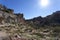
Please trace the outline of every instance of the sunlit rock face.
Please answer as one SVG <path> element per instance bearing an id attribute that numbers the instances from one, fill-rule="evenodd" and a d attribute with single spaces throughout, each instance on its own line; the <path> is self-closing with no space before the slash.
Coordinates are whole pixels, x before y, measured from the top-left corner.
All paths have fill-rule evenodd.
<path id="1" fill-rule="evenodd" d="M 15 14 L 17 17 L 18 23 L 19 21 L 22 25 L 23 24 L 25 23 L 25 19 L 23 14 L 17 13 L 19 14 Z"/>
<path id="2" fill-rule="evenodd" d="M 9 9 L 6 7 L 0 4 L 0 19 L 1 17 L 0 23 L 4 24 L 2 23 L 6 22 L 4 23 L 23 23 L 25 19 L 23 18 L 23 14 L 17 13 L 18 14 L 14 14 L 14 10 L 13 9 Z"/>
<path id="3" fill-rule="evenodd" d="M 6 7 L 0 4 L 0 10 L 6 10 Z"/>

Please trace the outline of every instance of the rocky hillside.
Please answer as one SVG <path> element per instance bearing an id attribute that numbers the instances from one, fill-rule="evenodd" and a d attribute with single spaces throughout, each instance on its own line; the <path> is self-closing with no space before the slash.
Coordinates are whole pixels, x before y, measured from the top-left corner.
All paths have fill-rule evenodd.
<path id="1" fill-rule="evenodd" d="M 41 17 L 41 16 L 33 18 L 33 19 L 26 20 L 28 24 L 29 23 L 31 24 L 29 25 L 36 26 L 40 26 L 38 27 L 43 26 L 60 26 L 60 11 L 55 11 L 57 12 L 52 12 L 54 13 L 45 17 Z"/>
<path id="2" fill-rule="evenodd" d="M 11 40 L 59 40 L 60 38 L 60 26 L 54 26 L 56 27 L 51 26 L 41 27 L 38 29 L 33 28 L 33 26 L 20 24 L 19 25 L 17 24 L 14 26 L 13 27 L 14 24 L 7 26 L 1 26 L 0 24 L 0 30 L 2 33 L 4 32 L 8 34 L 8 38 Z M 36 27 L 37 27 L 37 26 L 36 25 Z M 4 35 L 5 34 L 3 34 L 3 35 Z M 0 34 L 0 36 L 1 36 L 1 35 Z M 7 38 L 7 40 L 8 40 L 8 39 Z"/>
<path id="3" fill-rule="evenodd" d="M 14 13 L 14 10 L 12 9 L 10 9 L 0 4 L 0 17 L 1 21 L 0 19 L 0 24 L 11 23 L 22 23 L 20 24 L 24 23 L 24 19 L 25 20 L 22 13 Z"/>
<path id="4" fill-rule="evenodd" d="M 8 8 L 2 5 L 0 5 L 0 40 L 60 40 L 60 11 L 57 11 L 52 14 L 45 17 L 41 17 L 41 16 L 33 18 L 34 19 L 25 20 L 24 16 L 23 18 L 24 15 L 19 13 L 18 14 L 14 13 L 14 10 Z"/>

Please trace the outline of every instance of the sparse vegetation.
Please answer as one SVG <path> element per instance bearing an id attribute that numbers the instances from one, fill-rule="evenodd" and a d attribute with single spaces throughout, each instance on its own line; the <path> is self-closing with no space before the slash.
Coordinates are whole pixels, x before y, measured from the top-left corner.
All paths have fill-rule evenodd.
<path id="1" fill-rule="evenodd" d="M 4 8 L 4 10 L 2 10 L 3 12 L 7 12 L 8 14 L 5 15 L 3 15 L 3 17 L 0 17 L 0 23 L 2 24 L 0 25 L 0 31 L 6 32 L 9 35 L 12 37 L 12 40 L 14 37 L 17 37 L 16 40 L 17 38 L 20 38 L 21 40 L 44 40 L 45 38 L 46 40 L 56 40 L 55 38 L 57 38 L 58 37 L 58 39 L 60 38 L 60 11 L 54 12 L 53 14 L 43 18 L 43 17 L 40 16 L 35 18 L 37 18 L 29 19 L 29 20 L 26 20 L 23 18 L 23 14 L 12 14 L 11 15 L 9 13 L 14 11 L 12 9 L 6 9 L 6 7 Z M 4 21 L 4 24 L 1 22 Z M 0 8 L 0 11 L 1 11 L 1 8 Z M 12 22 L 12 20 L 14 21 Z M 6 16 L 7 15 L 7 17 Z M 7 18 L 7 17 L 9 17 Z M 21 21 L 23 21 L 21 22 Z M 3 13 L 2 13 L 3 14 Z M 12 15 L 12 16 L 11 16 Z M 5 18 L 6 17 L 6 18 Z M 9 19 L 9 20 L 8 20 Z M 20 19 L 21 19 L 21 20 Z M 16 22 L 15 21 L 16 21 Z M 54 38 L 54 39 L 53 38 Z"/>

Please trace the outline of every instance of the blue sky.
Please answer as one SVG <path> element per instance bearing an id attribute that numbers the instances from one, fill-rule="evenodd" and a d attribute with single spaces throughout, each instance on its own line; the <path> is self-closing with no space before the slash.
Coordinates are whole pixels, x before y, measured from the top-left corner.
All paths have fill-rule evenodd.
<path id="1" fill-rule="evenodd" d="M 15 14 L 16 13 L 21 13 L 19 12 L 23 13 L 25 18 L 28 19 L 40 16 L 44 17 L 51 14 L 56 11 L 60 10 L 60 0 L 48 0 L 50 1 L 50 5 L 46 7 L 42 8 L 41 5 L 40 5 L 37 3 L 41 1 L 37 0 L 0 0 L 0 4 L 7 6 L 9 8 L 14 9 Z"/>

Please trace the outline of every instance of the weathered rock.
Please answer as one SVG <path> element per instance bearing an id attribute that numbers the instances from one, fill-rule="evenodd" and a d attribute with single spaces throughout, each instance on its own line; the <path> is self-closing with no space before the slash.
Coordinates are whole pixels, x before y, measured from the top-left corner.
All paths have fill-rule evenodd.
<path id="1" fill-rule="evenodd" d="M 12 9 L 10 9 L 0 4 L 0 19 L 1 17 L 5 19 L 2 19 L 0 23 L 2 23 L 3 20 L 5 23 L 24 23 L 25 18 L 24 20 L 23 15 L 23 14 L 18 13 L 14 14 L 14 10 Z"/>
<path id="2" fill-rule="evenodd" d="M 11 39 L 8 34 L 4 32 L 0 32 L 0 40 L 11 40 Z"/>

